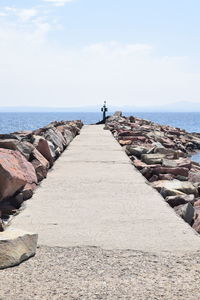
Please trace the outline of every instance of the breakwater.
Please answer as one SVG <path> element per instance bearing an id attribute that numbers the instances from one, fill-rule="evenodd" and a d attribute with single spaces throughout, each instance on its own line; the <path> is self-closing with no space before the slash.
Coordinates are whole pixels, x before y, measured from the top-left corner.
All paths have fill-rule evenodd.
<path id="1" fill-rule="evenodd" d="M 57 122 L 55 121 L 42 128 L 32 131 L 23 131 L 0 135 L 0 231 L 2 231 L 12 218 L 12 216 L 18 213 L 18 209 L 21 207 L 22 203 L 32 197 L 35 190 L 40 182 L 46 177 L 49 170 L 57 159 L 74 138 L 74 137 L 78 135 L 83 125 L 81 121 L 63 121 Z"/>
<path id="2" fill-rule="evenodd" d="M 189 133 L 182 129 L 164 125 L 160 125 L 153 122 L 135 117 L 123 117 L 120 112 L 107 119 L 105 129 L 109 129 L 120 144 L 125 150 L 134 165 L 148 181 L 150 185 L 158 191 L 166 201 L 175 211 L 179 215 L 200 234 L 200 165 L 190 160 L 191 154 L 200 150 L 200 134 L 196 133 Z"/>

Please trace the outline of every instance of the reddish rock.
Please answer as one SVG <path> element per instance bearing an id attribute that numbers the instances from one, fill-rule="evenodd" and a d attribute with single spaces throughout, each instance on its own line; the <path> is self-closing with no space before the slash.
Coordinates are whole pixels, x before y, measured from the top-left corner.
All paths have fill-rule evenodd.
<path id="1" fill-rule="evenodd" d="M 12 197 L 15 193 L 28 183 L 37 183 L 37 179 L 34 168 L 33 168 L 32 164 L 27 161 L 22 154 L 21 154 L 17 151 L 10 150 L 6 149 L 0 149 L 0 201 L 8 197 Z"/>
<path id="2" fill-rule="evenodd" d="M 192 226 L 192 227 L 196 232 L 200 233 L 200 206 L 196 206 L 198 207 L 195 207 L 195 211 L 194 222 Z"/>
<path id="3" fill-rule="evenodd" d="M 192 163 L 189 159 L 185 158 L 180 159 L 174 161 L 176 162 L 178 167 L 181 167 L 186 168 L 190 170 L 192 165 Z"/>
<path id="4" fill-rule="evenodd" d="M 31 162 L 35 170 L 37 177 L 38 182 L 42 181 L 43 179 L 47 177 L 47 171 L 48 169 L 44 167 L 42 163 L 39 160 L 35 159 L 33 160 L 31 161 L 33 162 Z"/>
<path id="5" fill-rule="evenodd" d="M 44 157 L 49 161 L 50 167 L 53 165 L 54 160 L 55 160 L 50 148 L 49 144 L 47 140 L 40 136 L 34 136 L 34 145 L 36 148 L 43 156 Z"/>
<path id="6" fill-rule="evenodd" d="M 200 171 L 196 172 L 192 170 L 189 172 L 188 179 L 189 181 L 195 183 L 200 183 L 200 172 L 198 172 Z"/>
<path id="7" fill-rule="evenodd" d="M 200 198 L 196 198 L 194 202 L 194 207 L 197 206 L 195 207 L 200 207 Z"/>
<path id="8" fill-rule="evenodd" d="M 29 160 L 31 154 L 34 148 L 32 144 L 26 141 L 22 142 L 16 139 L 0 139 L 0 148 L 8 149 L 13 150 L 17 150 L 26 157 L 27 160 Z"/>
<path id="9" fill-rule="evenodd" d="M 162 174 L 168 174 L 179 175 L 187 177 L 188 175 L 189 170 L 187 168 L 177 167 L 173 168 L 167 167 L 156 167 L 158 168 L 154 168 L 153 173 L 157 175 Z"/>
<path id="10" fill-rule="evenodd" d="M 43 155 L 36 149 L 34 149 L 34 151 L 32 153 L 32 157 L 34 158 L 31 162 L 35 169 L 35 173 L 36 171 L 38 181 L 40 181 L 47 177 L 47 173 L 49 168 L 49 163 Z"/>
<path id="11" fill-rule="evenodd" d="M 47 159 L 36 149 L 34 149 L 32 153 L 32 157 L 40 162 L 46 170 L 48 170 L 50 166 L 50 165 Z"/>

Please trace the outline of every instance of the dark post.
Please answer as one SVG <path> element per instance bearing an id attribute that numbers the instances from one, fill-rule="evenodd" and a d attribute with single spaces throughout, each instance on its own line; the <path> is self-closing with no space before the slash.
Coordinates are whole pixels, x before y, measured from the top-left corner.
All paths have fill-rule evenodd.
<path id="1" fill-rule="evenodd" d="M 103 122 L 106 118 L 106 113 L 108 110 L 106 106 L 106 101 L 104 101 L 104 104 L 102 108 L 101 109 L 102 113 L 103 111 Z"/>

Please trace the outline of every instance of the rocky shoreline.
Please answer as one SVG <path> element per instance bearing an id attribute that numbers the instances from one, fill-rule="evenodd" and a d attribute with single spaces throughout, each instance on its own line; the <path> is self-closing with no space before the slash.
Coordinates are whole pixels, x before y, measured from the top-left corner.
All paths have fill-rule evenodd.
<path id="1" fill-rule="evenodd" d="M 105 129 L 110 130 L 116 139 L 124 149 L 132 161 L 134 165 L 148 181 L 148 183 L 160 193 L 165 200 L 175 211 L 182 218 L 200 234 L 200 164 L 193 162 L 190 158 L 191 154 L 200 150 L 200 133 L 189 133 L 182 129 L 164 125 L 157 124 L 153 122 L 135 117 L 124 117 L 119 111 L 106 120 Z"/>
<path id="2" fill-rule="evenodd" d="M 5 228 L 9 223 L 13 216 L 17 214 L 24 201 L 25 201 L 32 197 L 35 190 L 41 181 L 46 178 L 49 170 L 53 165 L 56 160 L 79 132 L 83 125 L 82 121 L 65 121 L 57 122 L 55 121 L 42 128 L 32 131 L 15 132 L 10 134 L 0 134 L 0 231 L 4 231 Z"/>

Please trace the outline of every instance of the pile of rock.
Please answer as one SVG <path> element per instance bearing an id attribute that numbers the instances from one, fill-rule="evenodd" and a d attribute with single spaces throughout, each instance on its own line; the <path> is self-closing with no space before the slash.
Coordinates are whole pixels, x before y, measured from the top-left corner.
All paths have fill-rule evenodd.
<path id="1" fill-rule="evenodd" d="M 1 134 L 0 137 L 0 231 L 3 231 L 5 226 L 11 218 L 12 215 L 16 214 L 22 203 L 27 199 L 31 198 L 39 182 L 46 178 L 48 170 L 52 167 L 55 161 L 69 144 L 75 136 L 79 134 L 80 130 L 83 125 L 81 121 L 63 121 L 59 122 L 53 122 L 43 128 L 38 129 L 34 131 L 28 131 L 16 132 L 9 134 Z"/>
<path id="2" fill-rule="evenodd" d="M 200 150 L 200 134 L 196 133 L 189 133 L 182 129 L 164 125 L 157 124 L 146 120 L 134 117 L 123 117 L 119 112 L 107 119 L 105 128 L 110 130 L 129 156 L 135 166 L 149 182 L 163 197 L 168 204 L 188 223 L 200 234 L 200 165 L 194 162 L 189 159 L 191 153 Z"/>

